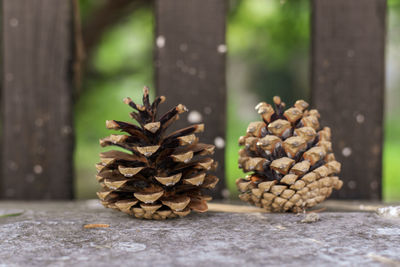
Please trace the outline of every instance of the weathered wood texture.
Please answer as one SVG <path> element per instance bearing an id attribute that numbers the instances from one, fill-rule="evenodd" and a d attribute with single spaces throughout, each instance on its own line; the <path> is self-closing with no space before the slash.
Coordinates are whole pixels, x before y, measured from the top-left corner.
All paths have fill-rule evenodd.
<path id="1" fill-rule="evenodd" d="M 3 63 L 2 74 L 3 78 L 2 85 L 2 133 L 0 194 L 0 198 L 17 199 L 70 199 L 73 195 L 72 155 L 73 149 L 71 73 L 70 68 L 72 52 L 72 22 L 71 1 L 59 0 L 3 0 L 2 5 L 2 51 Z"/>
<path id="2" fill-rule="evenodd" d="M 156 85 L 158 93 L 167 96 L 167 107 L 171 108 L 175 104 L 181 103 L 187 106 L 189 110 L 188 115 L 184 115 L 176 125 L 182 127 L 190 123 L 205 122 L 205 132 L 200 135 L 200 141 L 215 144 L 216 148 L 215 158 L 219 164 L 217 174 L 220 179 L 213 196 L 217 198 L 221 197 L 225 187 L 224 158 L 226 107 L 225 62 L 226 47 L 225 42 L 225 24 L 227 4 L 224 0 L 219 1 L 211 0 L 158 0 L 155 5 L 156 21 L 156 37 L 155 41 L 156 55 L 155 59 L 156 73 Z"/>
<path id="3" fill-rule="evenodd" d="M 350 199 L 381 199 L 383 115 L 384 63 L 386 0 L 381 0 L 313 0 L 312 8 L 312 103 L 320 110 L 323 124 L 330 125 L 333 130 L 333 140 L 335 155 L 342 164 L 342 172 L 341 176 L 345 183 L 344 187 L 337 193 L 335 197 Z"/>

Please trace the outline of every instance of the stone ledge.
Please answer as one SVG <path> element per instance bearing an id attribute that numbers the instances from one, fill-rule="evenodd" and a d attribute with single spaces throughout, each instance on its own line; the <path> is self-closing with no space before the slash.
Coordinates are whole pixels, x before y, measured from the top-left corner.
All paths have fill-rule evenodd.
<path id="1" fill-rule="evenodd" d="M 192 214 L 185 218 L 163 221 L 149 221 L 135 219 L 121 213 L 104 208 L 95 201 L 84 202 L 0 202 L 0 214 L 13 213 L 17 216 L 0 217 L 0 266 L 43 266 L 47 265 L 68 266 L 112 266 L 117 265 L 140 266 L 248 266 L 285 265 L 289 266 L 314 265 L 361 265 L 400 264 L 400 220 L 384 218 L 369 212 L 319 212 L 320 220 L 314 223 L 300 223 L 305 215 L 258 213 L 259 212 L 239 213 L 210 212 L 203 214 Z M 110 224 L 109 228 L 86 229 L 82 226 L 93 223 Z"/>

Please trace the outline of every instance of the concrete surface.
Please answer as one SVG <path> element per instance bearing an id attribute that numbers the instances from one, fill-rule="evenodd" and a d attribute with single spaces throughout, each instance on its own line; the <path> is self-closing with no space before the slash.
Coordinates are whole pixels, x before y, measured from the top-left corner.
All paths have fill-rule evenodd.
<path id="1" fill-rule="evenodd" d="M 400 264 L 400 219 L 388 219 L 371 212 L 320 212 L 318 222 L 302 223 L 305 215 L 256 213 L 233 213 L 211 212 L 203 214 L 192 214 L 185 218 L 163 221 L 148 221 L 135 219 L 121 213 L 101 207 L 95 200 L 84 202 L 0 202 L 0 266 L 170 266 L 265 266 L 269 265 L 302 266 L 386 266 Z M 84 229 L 84 225 L 94 223 L 110 224 L 109 228 Z M 15 216 L 5 216 L 11 213 Z"/>

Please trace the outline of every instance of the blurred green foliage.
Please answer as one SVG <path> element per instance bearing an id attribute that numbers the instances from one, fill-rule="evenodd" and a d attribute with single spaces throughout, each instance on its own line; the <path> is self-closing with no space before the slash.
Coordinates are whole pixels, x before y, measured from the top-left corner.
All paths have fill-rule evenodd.
<path id="1" fill-rule="evenodd" d="M 383 192 L 384 200 L 389 201 L 400 201 L 400 112 L 400 79 L 398 76 L 398 70 L 400 67 L 400 35 L 398 30 L 400 26 L 400 0 L 388 0 L 387 28 L 386 64 L 387 78 L 386 76 L 385 109 L 385 129 L 383 159 Z"/>
<path id="2" fill-rule="evenodd" d="M 140 100 L 143 85 L 153 87 L 152 47 L 153 35 L 153 17 L 150 10 L 143 9 L 137 11 L 131 16 L 125 18 L 118 24 L 111 28 L 106 33 L 94 54 L 87 71 L 83 85 L 83 90 L 76 103 L 75 110 L 76 143 L 75 154 L 75 163 L 76 173 L 75 190 L 77 198 L 94 198 L 98 185 L 95 176 L 94 164 L 99 160 L 98 155 L 103 150 L 99 145 L 98 140 L 113 133 L 105 128 L 105 120 L 113 119 L 129 121 L 129 107 L 122 102 L 124 97 L 129 96 L 135 100 Z M 82 1 L 89 5 L 90 1 Z"/>
<path id="3" fill-rule="evenodd" d="M 248 69 L 248 77 L 251 87 L 247 89 L 257 93 L 260 99 L 269 99 L 275 95 L 279 95 L 288 102 L 301 98 L 308 98 L 308 58 L 310 33 L 309 32 L 309 23 L 310 13 L 308 0 L 286 1 L 267 1 L 247 0 L 238 2 L 233 8 L 229 16 L 227 40 L 229 47 L 231 62 L 243 62 Z"/>
<path id="4" fill-rule="evenodd" d="M 400 138 L 400 121 L 399 117 L 394 119 L 386 120 L 385 125 L 385 141 L 384 146 L 383 169 L 383 193 L 385 201 L 399 201 L 400 199 Z M 396 114 L 400 116 L 400 112 Z"/>
<path id="5" fill-rule="evenodd" d="M 228 66 L 227 80 L 228 88 L 228 123 L 226 149 L 226 175 L 231 194 L 236 196 L 235 180 L 244 175 L 237 166 L 238 152 L 237 138 L 243 134 L 249 122 L 259 118 L 253 108 L 255 104 L 261 100 L 270 101 L 273 95 L 280 95 L 289 106 L 297 98 L 309 99 L 309 80 L 310 6 L 308 0 L 285 1 L 271 0 L 232 0 L 227 24 Z M 76 104 L 76 150 L 75 154 L 76 178 L 76 192 L 78 198 L 93 198 L 98 185 L 96 181 L 94 164 L 98 161 L 98 153 L 102 150 L 98 143 L 99 139 L 112 133 L 104 127 L 105 119 L 129 120 L 129 108 L 121 102 L 124 97 L 129 96 L 139 101 L 143 85 L 147 85 L 153 88 L 153 68 L 152 59 L 154 18 L 151 9 L 141 9 L 109 28 L 99 44 L 90 61 L 83 85 L 83 91 Z M 388 110 L 386 123 L 384 161 L 384 195 L 386 200 L 400 200 L 400 181 L 397 177 L 400 172 L 400 142 L 398 138 L 400 134 L 400 112 L 396 110 Z M 81 0 L 81 9 L 84 23 L 94 8 L 104 2 L 96 0 Z M 400 0 L 389 0 L 390 13 L 400 14 Z M 390 42 L 400 42 L 400 35 L 396 35 L 393 41 L 389 34 Z M 397 24 L 400 20 L 389 21 L 389 28 Z M 399 83 L 396 90 L 400 89 Z"/>
<path id="6" fill-rule="evenodd" d="M 229 48 L 227 82 L 228 88 L 228 113 L 226 159 L 226 176 L 230 191 L 236 196 L 235 180 L 244 175 L 237 165 L 238 157 L 238 148 L 237 141 L 240 136 L 244 134 L 249 122 L 260 119 L 253 107 L 260 101 L 270 101 L 274 95 L 280 95 L 285 102 L 289 104 L 300 98 L 308 100 L 308 68 L 309 34 L 309 0 L 290 1 L 286 3 L 278 1 L 265 1 L 249 0 L 237 2 L 232 6 L 228 21 L 227 34 L 227 43 Z M 250 101 L 243 101 L 246 97 Z"/>

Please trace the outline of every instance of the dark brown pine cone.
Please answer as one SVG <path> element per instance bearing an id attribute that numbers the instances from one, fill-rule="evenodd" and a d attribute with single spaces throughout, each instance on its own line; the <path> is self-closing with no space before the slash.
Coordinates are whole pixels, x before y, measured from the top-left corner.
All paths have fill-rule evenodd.
<path id="1" fill-rule="evenodd" d="M 121 135 L 113 134 L 99 141 L 101 146 L 117 146 L 124 149 L 124 152 L 115 150 L 108 151 L 100 154 L 101 162 L 96 165 L 98 171 L 97 178 L 102 187 L 101 191 L 97 193 L 103 205 L 140 218 L 151 219 L 163 219 L 189 215 L 190 211 L 204 212 L 208 210 L 207 202 L 212 198 L 203 194 L 202 188 L 214 188 L 218 181 L 217 177 L 208 173 L 216 168 L 216 162 L 208 156 L 214 153 L 214 145 L 199 143 L 195 134 L 204 130 L 204 124 L 193 125 L 166 135 L 166 129 L 184 112 L 188 110 L 181 103 L 157 119 L 157 106 L 165 101 L 165 96 L 157 97 L 152 104 L 149 100 L 148 89 L 144 87 L 143 105 L 135 104 L 129 97 L 123 101 L 137 111 L 130 112 L 131 117 L 138 122 L 138 126 L 130 123 L 113 120 L 105 122 L 108 129 L 119 130 L 126 133 Z"/>
<path id="2" fill-rule="evenodd" d="M 290 211 L 299 212 L 314 206 L 330 196 L 333 189 L 339 190 L 343 183 L 337 176 L 340 172 L 341 164 L 335 160 L 331 143 L 331 131 L 328 126 L 321 129 L 318 119 L 320 115 L 316 109 L 307 110 L 309 104 L 302 100 L 296 101 L 295 106 L 284 111 L 285 105 L 278 96 L 274 96 L 275 108 L 263 101 L 255 107 L 263 120 L 250 123 L 245 136 L 240 137 L 239 145 L 245 147 L 239 150 L 239 166 L 245 172 L 252 172 L 245 178 L 237 179 L 236 184 L 241 193 L 239 196 L 242 200 L 263 208 L 269 211 L 276 212 Z"/>

